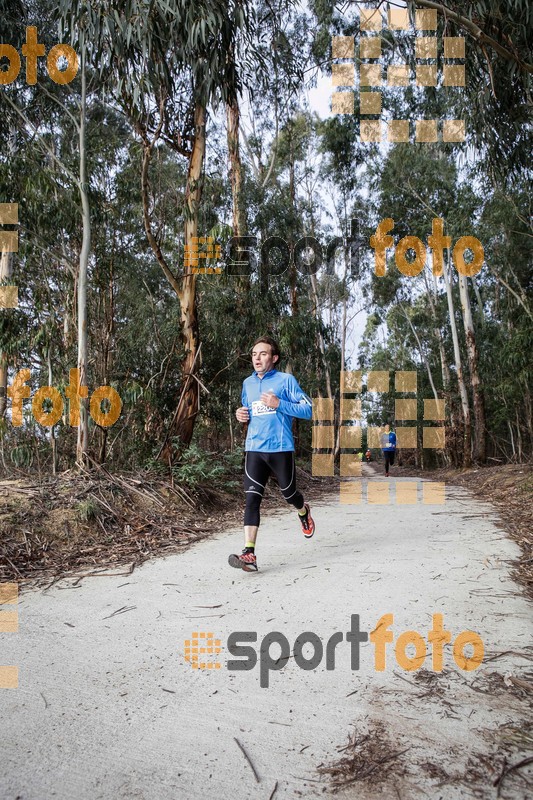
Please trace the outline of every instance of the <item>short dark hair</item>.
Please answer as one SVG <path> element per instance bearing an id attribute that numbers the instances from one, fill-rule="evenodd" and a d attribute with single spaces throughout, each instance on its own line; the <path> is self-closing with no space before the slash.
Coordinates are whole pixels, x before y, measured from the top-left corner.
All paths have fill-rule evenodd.
<path id="1" fill-rule="evenodd" d="M 279 346 L 277 342 L 269 335 L 265 335 L 257 338 L 254 342 L 252 346 L 252 350 L 259 343 L 263 342 L 270 345 L 272 350 L 272 356 L 278 355 L 278 360 L 275 365 L 277 365 L 281 359 L 281 354 Z"/>

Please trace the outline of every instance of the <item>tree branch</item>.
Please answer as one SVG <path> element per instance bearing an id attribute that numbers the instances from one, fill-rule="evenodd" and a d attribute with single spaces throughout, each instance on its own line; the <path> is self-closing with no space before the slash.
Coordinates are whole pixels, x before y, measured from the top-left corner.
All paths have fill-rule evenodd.
<path id="1" fill-rule="evenodd" d="M 7 92 L 3 92 L 3 97 L 12 108 L 31 129 L 39 141 L 42 146 L 48 153 L 60 168 L 62 170 L 67 174 L 77 187 L 79 184 L 79 179 L 58 157 L 52 149 L 47 144 L 37 128 L 17 105 L 12 101 Z"/>

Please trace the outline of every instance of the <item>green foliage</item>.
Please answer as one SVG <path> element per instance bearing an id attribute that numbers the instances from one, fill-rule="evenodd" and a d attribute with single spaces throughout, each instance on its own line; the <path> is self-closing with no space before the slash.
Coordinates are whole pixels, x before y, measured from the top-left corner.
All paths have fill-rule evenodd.
<path id="1" fill-rule="evenodd" d="M 89 498 L 78 503 L 76 509 L 77 518 L 84 522 L 89 522 L 97 518 L 99 509 L 98 504 L 93 500 Z"/>

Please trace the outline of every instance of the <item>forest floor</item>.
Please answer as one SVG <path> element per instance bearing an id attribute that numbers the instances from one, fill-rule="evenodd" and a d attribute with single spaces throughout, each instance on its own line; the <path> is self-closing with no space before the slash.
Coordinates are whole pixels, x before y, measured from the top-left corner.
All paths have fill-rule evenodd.
<path id="1" fill-rule="evenodd" d="M 226 556 L 241 549 L 241 497 L 206 488 L 193 494 L 146 476 L 62 475 L 42 486 L 27 480 L 0 483 L 1 579 L 19 582 L 18 633 L 1 635 L 1 662 L 19 665 L 19 689 L 2 691 L 0 797 L 7 799 L 195 800 L 209 795 L 240 800 L 315 797 L 334 791 L 344 798 L 395 800 L 478 798 L 527 799 L 533 787 L 533 661 L 531 602 L 518 584 L 520 548 L 527 550 L 522 524 L 506 533 L 513 507 L 526 506 L 532 476 L 526 467 L 494 468 L 465 474 L 417 476 L 417 504 L 398 505 L 402 485 L 414 477 L 401 469 L 387 482 L 377 465 L 364 466 L 364 485 L 371 481 L 388 502 L 367 502 L 367 486 L 359 503 L 340 503 L 338 484 L 298 475 L 312 504 L 318 532 L 309 542 L 301 535 L 295 515 L 271 488 L 264 507 L 258 548 L 259 574 L 247 574 L 229 568 Z M 376 671 L 374 644 L 361 643 L 359 670 L 351 663 L 351 646 L 342 638 L 335 650 L 335 670 L 325 669 L 326 644 L 332 633 L 349 631 L 351 615 L 359 614 L 361 630 L 371 632 L 384 614 L 391 613 L 394 642 L 387 644 L 385 670 Z M 399 633 L 414 629 L 427 641 L 434 613 L 442 613 L 452 641 L 444 647 L 444 670 L 433 671 L 430 645 L 421 667 L 410 673 L 394 657 Z M 217 668 L 193 669 L 185 648 L 193 633 L 212 632 L 222 644 Z M 455 637 L 463 630 L 476 631 L 484 643 L 484 662 L 475 671 L 462 670 L 451 652 Z M 227 637 L 236 631 L 257 631 L 257 665 L 248 671 L 231 668 Z M 306 630 L 323 642 L 324 657 L 316 670 L 299 669 L 295 653 L 296 637 Z M 422 503 L 431 493 L 434 478 L 446 482 L 445 505 Z M 285 636 L 290 650 L 285 655 L 276 644 L 259 646 L 272 630 Z M 302 651 L 307 659 L 314 651 L 309 643 Z"/>

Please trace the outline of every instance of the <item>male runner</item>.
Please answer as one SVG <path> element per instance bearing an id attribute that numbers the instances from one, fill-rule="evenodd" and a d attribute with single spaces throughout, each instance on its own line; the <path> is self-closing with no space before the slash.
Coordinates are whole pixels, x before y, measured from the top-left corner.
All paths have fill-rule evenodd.
<path id="1" fill-rule="evenodd" d="M 255 552 L 255 545 L 260 519 L 260 506 L 266 484 L 271 473 L 275 474 L 285 500 L 297 509 L 305 538 L 312 538 L 315 528 L 309 506 L 296 486 L 292 417 L 311 420 L 312 414 L 312 401 L 302 390 L 293 375 L 277 371 L 274 367 L 280 357 L 279 346 L 270 336 L 263 336 L 254 343 L 252 351 L 252 361 L 255 371 L 243 382 L 242 405 L 236 412 L 237 421 L 249 424 L 245 445 L 245 466 L 244 487 L 246 498 L 244 521 L 245 547 L 240 555 L 232 554 L 228 560 L 231 566 L 249 572 L 258 570 Z"/>
<path id="2" fill-rule="evenodd" d="M 395 452 L 396 448 L 396 434 L 390 430 L 390 426 L 388 424 L 384 426 L 384 431 L 381 435 L 381 446 L 385 461 L 385 476 L 389 478 L 389 466 L 394 465 Z"/>

